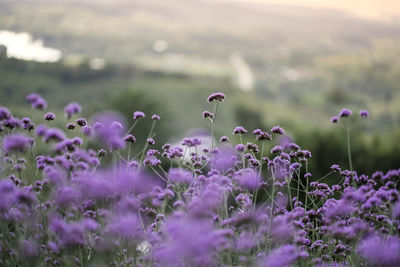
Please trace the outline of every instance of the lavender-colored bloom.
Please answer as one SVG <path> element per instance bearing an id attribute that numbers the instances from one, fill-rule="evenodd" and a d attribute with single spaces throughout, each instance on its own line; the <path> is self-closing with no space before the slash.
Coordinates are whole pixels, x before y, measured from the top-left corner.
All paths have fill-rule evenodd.
<path id="1" fill-rule="evenodd" d="M 5 120 L 11 118 L 11 112 L 9 111 L 10 110 L 4 107 L 0 107 L 0 121 Z"/>
<path id="2" fill-rule="evenodd" d="M 36 127 L 36 131 L 35 132 L 37 136 L 45 136 L 46 132 L 47 132 L 48 128 L 46 125 L 42 124 L 41 124 Z"/>
<path id="3" fill-rule="evenodd" d="M 155 144 L 155 140 L 152 138 L 147 138 L 146 141 L 149 145 L 154 145 Z"/>
<path id="4" fill-rule="evenodd" d="M 112 150 L 125 148 L 125 143 L 122 136 L 124 130 L 123 123 L 123 118 L 119 114 L 112 112 L 105 112 L 98 114 L 95 118 L 96 123 L 92 124 L 95 131 L 96 136 L 108 146 Z"/>
<path id="5" fill-rule="evenodd" d="M 239 144 L 235 146 L 235 149 L 240 152 L 243 152 L 245 149 L 245 145 L 241 144 Z"/>
<path id="6" fill-rule="evenodd" d="M 82 127 L 87 125 L 87 122 L 85 118 L 80 118 L 76 120 L 76 122 L 78 126 Z"/>
<path id="7" fill-rule="evenodd" d="M 60 187 L 55 193 L 53 197 L 56 204 L 61 207 L 64 207 L 69 205 L 78 203 L 80 201 L 81 195 L 80 191 L 72 187 Z"/>
<path id="8" fill-rule="evenodd" d="M 289 168 L 290 171 L 293 172 L 300 168 L 302 166 L 298 163 L 294 163 L 290 165 Z"/>
<path id="9" fill-rule="evenodd" d="M 235 166 L 236 163 L 238 159 L 235 153 L 232 149 L 222 149 L 221 152 L 213 156 L 212 160 L 213 162 L 213 166 L 221 172 L 223 173 L 224 172 Z"/>
<path id="10" fill-rule="evenodd" d="M 273 128 L 272 126 L 271 132 L 276 134 L 281 135 L 285 134 L 285 132 L 283 128 L 279 126 L 274 126 Z"/>
<path id="11" fill-rule="evenodd" d="M 136 139 L 133 135 L 129 134 L 128 135 L 124 137 L 124 141 L 134 144 L 133 143 L 137 142 L 136 141 Z"/>
<path id="12" fill-rule="evenodd" d="M 140 119 L 145 117 L 145 114 L 141 111 L 135 111 L 133 114 L 133 119 Z"/>
<path id="13" fill-rule="evenodd" d="M 241 134 L 239 135 L 243 135 L 248 132 L 247 131 L 243 126 L 239 126 L 235 127 L 235 128 L 233 132 L 234 135 Z"/>
<path id="14" fill-rule="evenodd" d="M 199 138 L 193 137 L 195 138 L 184 138 L 182 144 L 184 146 L 193 147 L 201 145 L 201 140 Z"/>
<path id="15" fill-rule="evenodd" d="M 52 141 L 56 141 L 57 142 L 62 141 L 66 138 L 65 133 L 61 130 L 57 128 L 49 128 L 51 129 L 47 129 L 44 136 L 43 141 L 47 143 L 48 142 Z"/>
<path id="16" fill-rule="evenodd" d="M 226 243 L 227 237 L 232 235 L 232 231 L 222 230 L 214 230 L 208 221 L 189 218 L 180 218 L 177 216 L 168 219 L 165 226 L 167 234 L 167 239 L 164 241 L 159 243 L 154 249 L 154 255 L 156 260 L 163 266 L 179 266 L 184 262 L 194 266 L 213 266 L 218 265 L 213 260 L 216 253 L 224 248 L 222 245 Z"/>
<path id="17" fill-rule="evenodd" d="M 340 172 L 341 170 L 339 166 L 340 165 L 333 164 L 330 168 L 331 170 Z"/>
<path id="18" fill-rule="evenodd" d="M 11 118 L 5 120 L 3 123 L 4 126 L 10 129 L 18 128 L 23 126 L 20 120 L 16 118 L 12 117 L 9 117 Z"/>
<path id="19" fill-rule="evenodd" d="M 77 103 L 75 102 L 71 102 L 73 103 L 69 103 L 66 107 L 65 105 L 64 111 L 69 119 L 70 117 L 71 119 L 72 115 L 73 115 L 81 112 L 82 110 L 81 106 Z"/>
<path id="20" fill-rule="evenodd" d="M 204 119 L 208 118 L 213 119 L 214 118 L 214 114 L 208 111 L 204 111 L 202 114 Z"/>
<path id="21" fill-rule="evenodd" d="M 40 95 L 36 93 L 30 93 L 32 94 L 28 94 L 26 97 L 26 100 L 30 103 L 32 104 L 33 103 L 40 97 Z"/>
<path id="22" fill-rule="evenodd" d="M 5 137 L 4 136 L 3 143 L 3 148 L 6 153 L 17 152 L 21 152 L 25 151 L 25 149 L 29 147 L 30 143 L 30 138 L 23 134 L 15 133 L 17 134 L 12 134 Z"/>
<path id="23" fill-rule="evenodd" d="M 48 121 L 53 120 L 56 118 L 55 114 L 51 112 L 49 112 L 44 115 L 44 119 Z"/>
<path id="24" fill-rule="evenodd" d="M 228 142 L 228 140 L 229 140 L 227 136 L 222 136 L 219 141 L 219 142 L 223 143 L 224 142 Z"/>
<path id="25" fill-rule="evenodd" d="M 243 188 L 250 189 L 248 190 L 253 190 L 257 188 L 258 187 L 261 180 L 261 179 L 258 174 L 254 169 L 242 169 L 235 173 L 233 180 Z"/>
<path id="26" fill-rule="evenodd" d="M 382 266 L 398 266 L 400 259 L 400 253 L 399 255 L 400 247 L 400 240 L 398 237 L 390 236 L 385 240 L 381 237 L 377 235 L 372 235 L 361 242 L 357 249 L 358 253 L 360 253 L 370 264 Z"/>
<path id="27" fill-rule="evenodd" d="M 32 108 L 42 110 L 47 108 L 47 103 L 40 95 L 35 93 L 32 93 L 26 96 L 26 100 L 32 105 Z"/>
<path id="28" fill-rule="evenodd" d="M 365 118 L 369 117 L 369 112 L 366 110 L 360 110 L 359 114 L 360 114 L 361 117 Z"/>
<path id="29" fill-rule="evenodd" d="M 106 228 L 105 231 L 110 234 L 118 238 L 138 242 L 143 238 L 143 230 L 139 218 L 134 214 L 124 214 L 126 215 L 117 216 L 113 217 L 111 221 Z"/>
<path id="30" fill-rule="evenodd" d="M 330 120 L 331 123 L 337 123 L 339 120 L 338 116 L 333 116 Z"/>
<path id="31" fill-rule="evenodd" d="M 93 135 L 93 128 L 91 126 L 87 125 L 85 126 L 84 126 L 81 128 L 82 134 L 89 137 Z"/>
<path id="32" fill-rule="evenodd" d="M 68 130 L 72 130 L 76 128 L 74 127 L 76 127 L 74 123 L 68 123 L 66 126 L 66 127 Z"/>
<path id="33" fill-rule="evenodd" d="M 349 117 L 352 113 L 353 112 L 349 109 L 345 109 L 345 108 L 341 110 L 339 114 L 339 117 Z"/>
<path id="34" fill-rule="evenodd" d="M 153 114 L 152 116 L 152 120 L 160 120 L 160 116 L 156 114 Z"/>
<path id="35" fill-rule="evenodd" d="M 218 93 L 214 93 L 210 95 L 207 99 L 208 102 L 210 103 L 216 101 L 222 101 L 220 102 L 224 101 L 224 100 L 226 96 L 221 92 L 216 92 Z"/>
<path id="36" fill-rule="evenodd" d="M 193 178 L 193 177 L 189 172 L 182 169 L 176 168 L 171 168 L 169 172 L 169 178 L 171 182 L 178 183 L 190 184 L 192 182 Z"/>
<path id="37" fill-rule="evenodd" d="M 285 267 L 292 266 L 299 256 L 295 246 L 288 244 L 286 244 L 282 246 L 271 251 L 260 265 L 260 266 L 271 267 Z"/>

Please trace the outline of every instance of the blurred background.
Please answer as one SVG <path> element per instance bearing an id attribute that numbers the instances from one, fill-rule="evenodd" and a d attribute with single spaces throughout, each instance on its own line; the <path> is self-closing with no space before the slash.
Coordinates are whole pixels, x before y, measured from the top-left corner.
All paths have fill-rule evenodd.
<path id="1" fill-rule="evenodd" d="M 0 0 L 0 105 L 7 106 L 18 116 L 31 112 L 28 104 L 23 105 L 25 94 L 38 91 L 49 103 L 49 110 L 62 116 L 62 109 L 69 101 L 77 101 L 84 107 L 84 116 L 90 117 L 99 110 L 110 109 L 118 110 L 130 121 L 133 110 L 141 110 L 149 114 L 158 113 L 163 117 L 157 128 L 159 144 L 181 138 L 194 128 L 207 128 L 209 123 L 201 118 L 201 111 L 211 108 L 205 99 L 211 92 L 222 91 L 227 95 L 217 122 L 217 136 L 230 135 L 235 125 L 243 125 L 250 131 L 256 128 L 267 129 L 277 124 L 284 127 L 290 139 L 313 152 L 312 169 L 317 176 L 327 173 L 331 164 L 338 163 L 347 168 L 345 130 L 329 122 L 330 117 L 338 114 L 341 108 L 351 108 L 357 118 L 359 109 L 368 109 L 372 117 L 358 122 L 352 133 L 353 161 L 356 169 L 367 174 L 400 166 L 400 3 L 396 0 L 241 0 L 21 0 Z M 152 122 L 146 121 L 135 134 L 144 139 Z"/>

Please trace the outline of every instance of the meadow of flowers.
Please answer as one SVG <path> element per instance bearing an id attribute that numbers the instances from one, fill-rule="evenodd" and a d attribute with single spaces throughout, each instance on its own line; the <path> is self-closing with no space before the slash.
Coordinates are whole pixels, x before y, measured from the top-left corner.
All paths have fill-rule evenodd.
<path id="1" fill-rule="evenodd" d="M 135 111 L 129 124 L 117 113 L 103 111 L 90 119 L 80 118 L 81 106 L 72 102 L 64 108 L 66 119 L 46 111 L 47 103 L 39 94 L 30 94 L 25 98 L 33 107 L 31 117 L 15 118 L 5 106 L 0 108 L 1 162 L 0 199 L 0 266 L 278 266 L 400 266 L 400 197 L 399 192 L 400 170 L 392 170 L 385 173 L 379 171 L 369 176 L 357 173 L 352 167 L 350 129 L 370 116 L 364 109 L 357 115 L 346 109 L 331 119 L 334 127 L 344 127 L 343 139 L 347 137 L 349 166 L 333 165 L 324 177 L 313 177 L 308 162 L 313 154 L 284 138 L 286 132 L 278 125 L 269 130 L 249 129 L 239 126 L 225 136 L 215 136 L 214 128 L 222 118 L 218 117 L 218 109 L 223 108 L 224 93 L 214 93 L 208 97 L 211 112 L 205 110 L 202 117 L 210 122 L 211 143 L 205 146 L 200 138 L 187 137 L 178 145 L 165 144 L 157 146 L 157 122 L 161 117 Z M 140 142 L 135 139 L 135 129 L 141 126 L 141 120 L 154 120 L 147 139 Z M 66 122 L 65 128 L 55 127 L 57 120 Z M 41 121 L 33 121 L 33 114 L 40 114 Z"/>

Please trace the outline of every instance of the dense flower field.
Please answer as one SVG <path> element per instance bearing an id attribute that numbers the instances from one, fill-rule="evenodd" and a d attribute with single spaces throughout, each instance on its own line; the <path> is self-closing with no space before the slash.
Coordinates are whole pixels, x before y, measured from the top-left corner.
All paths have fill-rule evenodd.
<path id="1" fill-rule="evenodd" d="M 370 177 L 353 171 L 349 131 L 356 121 L 369 117 L 368 111 L 362 110 L 358 116 L 345 108 L 331 120 L 335 127 L 344 127 L 347 133 L 349 170 L 334 164 L 324 177 L 313 177 L 309 169 L 310 152 L 285 139 L 285 131 L 278 125 L 267 131 L 256 129 L 251 133 L 242 126 L 235 127 L 231 136 L 215 137 L 214 128 L 219 119 L 217 110 L 223 107 L 224 93 L 214 93 L 207 98 L 212 111 L 204 111 L 203 118 L 210 121 L 211 139 L 206 145 L 201 138 L 187 137 L 178 145 L 164 144 L 157 149 L 156 123 L 161 118 L 157 115 L 149 116 L 140 111 L 134 112 L 130 126 L 117 114 L 112 112 L 100 113 L 90 120 L 78 117 L 82 107 L 76 103 L 70 103 L 64 109 L 68 122 L 63 130 L 54 126 L 58 119 L 52 112 L 46 113 L 47 103 L 39 94 L 29 94 L 26 99 L 43 119 L 34 123 L 30 117 L 15 118 L 6 107 L 0 107 L 1 155 L 0 207 L 0 265 L 7 266 L 278 266 L 400 266 L 400 204 L 399 185 L 400 169 L 383 173 L 378 171 Z M 136 142 L 135 130 L 146 119 L 154 120 L 145 143 Z"/>

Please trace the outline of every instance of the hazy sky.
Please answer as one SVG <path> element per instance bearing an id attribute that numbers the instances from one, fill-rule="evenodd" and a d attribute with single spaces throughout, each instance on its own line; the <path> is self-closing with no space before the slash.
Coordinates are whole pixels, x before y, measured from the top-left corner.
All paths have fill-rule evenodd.
<path id="1" fill-rule="evenodd" d="M 236 1 L 240 1 L 245 2 L 252 1 L 270 3 L 282 5 L 294 5 L 314 7 L 330 8 L 334 8 L 340 10 L 359 16 L 378 19 L 388 20 L 392 20 L 396 18 L 400 18 L 400 0 L 233 0 Z"/>

